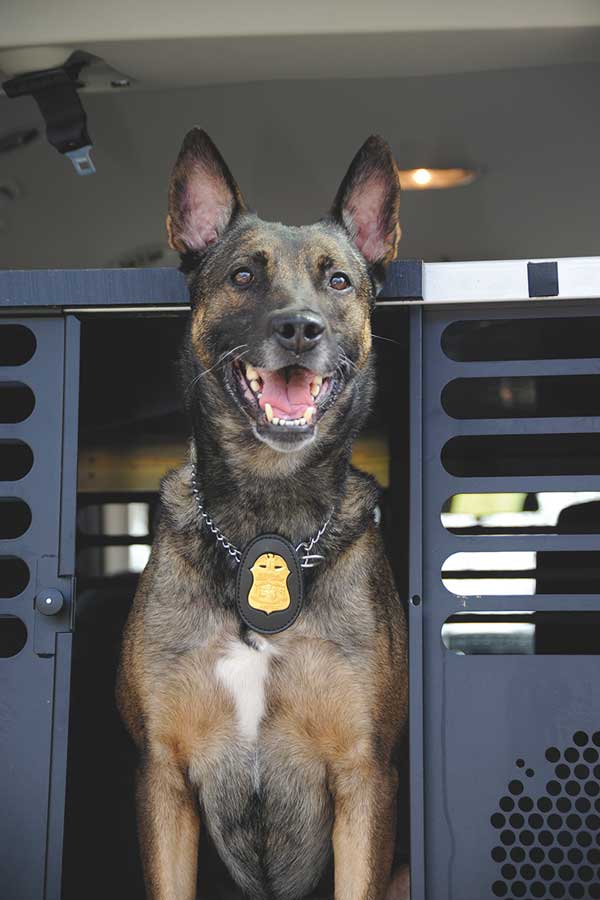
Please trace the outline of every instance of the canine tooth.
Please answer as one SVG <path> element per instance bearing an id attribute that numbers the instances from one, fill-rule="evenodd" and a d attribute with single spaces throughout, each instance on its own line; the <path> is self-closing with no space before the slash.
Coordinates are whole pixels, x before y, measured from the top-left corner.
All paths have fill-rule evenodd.
<path id="1" fill-rule="evenodd" d="M 321 386 L 321 385 L 323 381 L 323 377 L 319 375 L 317 375 L 312 379 L 312 383 Z"/>
<path id="2" fill-rule="evenodd" d="M 264 409 L 267 420 L 270 422 L 273 420 L 273 411 L 271 405 L 268 403 L 266 403 Z"/>
<path id="3" fill-rule="evenodd" d="M 317 397 L 320 391 L 320 385 L 316 384 L 313 382 L 310 387 L 310 391 L 313 398 Z"/>
<path id="4" fill-rule="evenodd" d="M 259 382 L 256 380 L 251 380 L 250 385 L 251 389 L 256 393 L 259 391 L 260 387 Z"/>
<path id="5" fill-rule="evenodd" d="M 249 363 L 246 367 L 246 376 L 249 381 L 256 380 L 260 377 L 259 376 L 257 370 L 253 368 Z"/>
<path id="6" fill-rule="evenodd" d="M 307 407 L 304 414 L 304 420 L 305 420 L 307 424 L 311 424 L 311 422 L 314 412 L 314 407 Z"/>
<path id="7" fill-rule="evenodd" d="M 277 425 L 278 425 L 280 420 L 279 419 L 278 417 L 273 417 L 272 422 L 272 424 Z"/>

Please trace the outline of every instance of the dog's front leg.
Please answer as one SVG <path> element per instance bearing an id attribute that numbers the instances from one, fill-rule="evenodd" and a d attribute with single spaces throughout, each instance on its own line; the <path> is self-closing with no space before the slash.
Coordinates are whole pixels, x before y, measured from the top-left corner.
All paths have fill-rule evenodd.
<path id="1" fill-rule="evenodd" d="M 138 772 L 136 797 L 138 824 L 147 900 L 193 900 L 196 896 L 196 885 L 199 832 L 199 818 L 195 799 L 187 784 L 182 771 L 170 754 L 151 752 L 146 754 Z"/>
<path id="2" fill-rule="evenodd" d="M 335 883 L 335 900 L 383 900 L 389 881 L 394 845 L 396 822 L 396 803 L 398 779 L 395 770 L 377 772 L 374 767 L 365 767 L 357 763 L 355 768 L 338 774 L 334 788 L 334 817 L 333 840 Z"/>

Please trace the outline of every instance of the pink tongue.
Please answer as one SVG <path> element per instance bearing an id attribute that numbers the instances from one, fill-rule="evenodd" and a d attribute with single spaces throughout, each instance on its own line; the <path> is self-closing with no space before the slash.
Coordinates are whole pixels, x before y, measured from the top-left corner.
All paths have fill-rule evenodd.
<path id="1" fill-rule="evenodd" d="M 266 402 L 270 404 L 273 410 L 273 415 L 280 418 L 301 418 L 308 406 L 314 406 L 314 401 L 310 392 L 310 385 L 315 373 L 303 368 L 299 367 L 291 370 L 288 382 L 283 371 L 272 371 L 261 369 L 257 370 L 263 382 L 262 395 L 259 401 L 260 407 L 264 410 Z"/>

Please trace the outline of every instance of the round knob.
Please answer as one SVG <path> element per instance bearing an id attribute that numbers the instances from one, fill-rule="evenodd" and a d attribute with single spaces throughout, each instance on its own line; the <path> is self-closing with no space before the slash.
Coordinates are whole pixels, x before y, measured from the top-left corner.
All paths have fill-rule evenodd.
<path id="1" fill-rule="evenodd" d="M 37 594 L 35 604 L 37 609 L 41 614 L 49 616 L 56 615 L 63 609 L 65 601 L 61 592 L 55 589 L 48 589 Z"/>

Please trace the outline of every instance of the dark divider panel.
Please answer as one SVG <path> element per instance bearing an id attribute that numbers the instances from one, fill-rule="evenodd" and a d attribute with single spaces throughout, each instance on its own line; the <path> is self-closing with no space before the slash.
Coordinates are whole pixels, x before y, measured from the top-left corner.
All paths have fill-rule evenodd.
<path id="1" fill-rule="evenodd" d="M 600 711 L 597 654 L 600 644 L 585 633 L 598 628 L 600 608 L 600 542 L 600 505 L 595 501 L 563 509 L 557 522 L 545 527 L 495 526 L 444 527 L 441 517 L 453 496 L 521 493 L 523 509 L 535 509 L 539 492 L 573 493 L 573 504 L 600 491 L 600 427 L 596 397 L 589 390 L 596 382 L 600 352 L 600 311 L 595 304 L 543 302 L 537 305 L 433 307 L 412 310 L 411 362 L 411 692 L 413 900 L 600 897 Z M 528 594 L 502 589 L 503 580 L 530 578 Z M 515 551 L 531 557 L 530 571 L 523 572 Z M 442 573 L 454 557 L 456 570 L 443 572 L 454 594 L 443 585 Z M 461 592 L 461 578 L 471 589 Z"/>
<path id="2" fill-rule="evenodd" d="M 61 873 L 68 718 L 73 580 L 73 532 L 76 471 L 79 322 L 57 315 L 16 320 L 0 318 L 0 760 L 0 896 L 5 900 L 61 900 Z"/>

